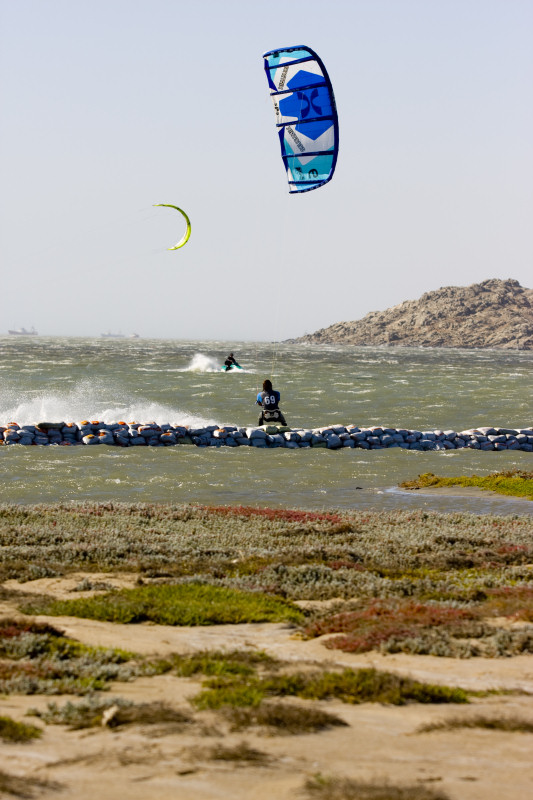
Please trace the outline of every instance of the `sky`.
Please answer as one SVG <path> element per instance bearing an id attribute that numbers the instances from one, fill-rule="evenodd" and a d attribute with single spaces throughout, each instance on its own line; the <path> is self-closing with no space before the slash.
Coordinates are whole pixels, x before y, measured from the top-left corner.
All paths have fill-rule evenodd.
<path id="1" fill-rule="evenodd" d="M 34 327 L 43 335 L 97 336 L 108 331 L 159 338 L 273 341 L 296 337 L 340 321 L 354 320 L 447 285 L 467 285 L 490 278 L 513 278 L 533 288 L 533 0 L 328 0 L 271 0 L 267 3 L 229 0 L 0 0 L 0 247 L 2 291 L 0 335 L 10 327 Z M 266 50 L 302 44 L 317 50 L 329 71 L 339 112 L 340 149 L 335 176 L 325 187 L 302 195 L 289 195 L 261 56 Z M 192 234 L 187 246 L 168 252 L 184 231 L 176 212 L 152 204 L 169 203 L 183 207 L 191 218 Z"/>

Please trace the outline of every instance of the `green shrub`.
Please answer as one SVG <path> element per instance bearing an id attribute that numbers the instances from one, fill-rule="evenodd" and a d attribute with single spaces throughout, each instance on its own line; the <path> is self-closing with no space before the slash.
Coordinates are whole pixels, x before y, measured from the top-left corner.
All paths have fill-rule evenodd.
<path id="1" fill-rule="evenodd" d="M 29 603 L 24 609 L 26 613 L 44 613 L 52 615 L 76 616 L 121 623 L 135 623 L 150 621 L 160 624 L 189 626 L 272 621 L 297 623 L 303 621 L 303 614 L 299 609 L 283 599 L 254 592 L 244 592 L 222 587 L 190 583 L 174 585 L 152 585 L 136 587 L 93 597 L 61 601 L 50 601 L 39 606 Z"/>
<path id="2" fill-rule="evenodd" d="M 258 707 L 264 698 L 293 696 L 316 700 L 337 699 L 347 703 L 377 702 L 402 705 L 408 702 L 431 703 L 468 703 L 468 695 L 462 689 L 423 683 L 391 673 L 368 669 L 346 669 L 341 672 L 332 671 L 288 674 L 243 680 L 229 677 L 219 677 L 205 681 L 205 687 L 192 701 L 197 708 L 217 709 L 227 706 Z"/>
<path id="3" fill-rule="evenodd" d="M 42 729 L 35 726 L 15 721 L 10 716 L 0 716 L 0 739 L 5 742 L 24 742 L 39 738 L 42 734 Z"/>
<path id="4" fill-rule="evenodd" d="M 232 732 L 252 727 L 264 728 L 279 735 L 296 735 L 316 732 L 334 727 L 348 725 L 336 715 L 319 708 L 291 704 L 280 702 L 267 701 L 257 706 L 249 707 L 239 707 L 225 706 L 222 710 L 223 717 L 229 722 Z"/>

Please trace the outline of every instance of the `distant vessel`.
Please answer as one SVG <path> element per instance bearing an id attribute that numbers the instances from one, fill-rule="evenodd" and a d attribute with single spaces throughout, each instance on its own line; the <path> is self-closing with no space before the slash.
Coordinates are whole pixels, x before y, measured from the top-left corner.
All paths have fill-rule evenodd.
<path id="1" fill-rule="evenodd" d="M 125 338 L 125 335 L 121 333 L 115 333 L 108 331 L 110 332 L 105 333 L 101 333 L 101 337 L 104 338 Z"/>
<path id="2" fill-rule="evenodd" d="M 31 330 L 28 330 L 23 327 L 22 328 L 16 329 L 8 330 L 8 334 L 12 335 L 25 336 L 37 336 L 38 333 L 33 326 Z"/>

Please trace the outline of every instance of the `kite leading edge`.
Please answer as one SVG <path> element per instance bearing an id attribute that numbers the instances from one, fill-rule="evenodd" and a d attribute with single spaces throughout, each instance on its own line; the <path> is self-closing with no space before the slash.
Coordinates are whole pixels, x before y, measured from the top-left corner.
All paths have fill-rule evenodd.
<path id="1" fill-rule="evenodd" d="M 187 214 L 180 208 L 174 205 L 170 204 L 154 204 L 154 207 L 167 207 L 172 208 L 176 210 L 182 214 L 185 219 L 187 227 L 185 233 L 181 239 L 173 246 L 167 249 L 170 250 L 176 250 L 180 248 L 185 245 L 190 237 L 191 233 L 191 225 L 190 220 Z"/>
<path id="2" fill-rule="evenodd" d="M 305 46 L 296 46 L 269 51 L 264 54 L 264 67 L 275 111 L 282 158 L 286 169 L 290 193 L 300 193 L 318 188 L 331 180 L 336 166 L 339 144 L 339 131 L 337 111 L 331 82 L 323 62 L 313 50 Z"/>

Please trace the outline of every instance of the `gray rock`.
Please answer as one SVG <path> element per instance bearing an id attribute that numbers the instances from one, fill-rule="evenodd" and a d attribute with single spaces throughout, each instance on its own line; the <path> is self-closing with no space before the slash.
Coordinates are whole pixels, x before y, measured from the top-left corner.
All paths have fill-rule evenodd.
<path id="1" fill-rule="evenodd" d="M 456 431 L 452 430 L 446 430 L 448 431 L 444 431 L 444 435 L 447 440 L 453 441 L 457 438 L 457 434 Z"/>
<path id="2" fill-rule="evenodd" d="M 247 438 L 252 439 L 256 439 L 265 440 L 267 435 L 263 429 L 259 428 L 254 428 L 250 427 L 246 429 Z"/>
<path id="3" fill-rule="evenodd" d="M 100 440 L 98 436 L 94 434 L 90 433 L 90 434 L 85 435 L 82 440 L 85 445 L 98 445 L 100 444 Z"/>

